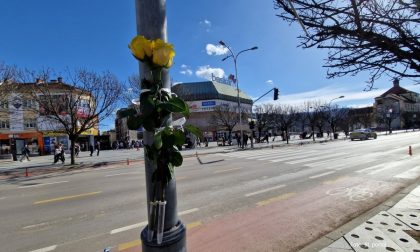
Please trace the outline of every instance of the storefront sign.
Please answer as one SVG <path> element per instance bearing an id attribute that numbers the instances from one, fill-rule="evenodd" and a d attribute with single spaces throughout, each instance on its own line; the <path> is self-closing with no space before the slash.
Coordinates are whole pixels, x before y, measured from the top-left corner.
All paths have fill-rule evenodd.
<path id="1" fill-rule="evenodd" d="M 203 107 L 210 106 L 215 106 L 216 105 L 216 101 L 203 101 L 202 104 Z"/>

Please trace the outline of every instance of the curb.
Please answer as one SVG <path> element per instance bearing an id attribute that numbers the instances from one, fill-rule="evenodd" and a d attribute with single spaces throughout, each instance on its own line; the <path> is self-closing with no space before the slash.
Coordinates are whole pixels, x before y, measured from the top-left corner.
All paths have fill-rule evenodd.
<path id="1" fill-rule="evenodd" d="M 415 179 L 417 180 L 405 188 L 397 192 L 385 201 L 374 207 L 366 211 L 357 217 L 353 219 L 334 230 L 313 241 L 302 248 L 298 252 L 310 252 L 319 251 L 327 247 L 339 239 L 352 230 L 376 215 L 380 212 L 389 210 L 391 208 L 406 196 L 419 185 L 420 179 Z"/>

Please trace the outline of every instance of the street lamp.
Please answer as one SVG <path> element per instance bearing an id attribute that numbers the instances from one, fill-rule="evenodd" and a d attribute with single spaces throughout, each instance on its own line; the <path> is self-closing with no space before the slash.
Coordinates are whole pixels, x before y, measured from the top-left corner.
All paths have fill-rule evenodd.
<path id="1" fill-rule="evenodd" d="M 221 41 L 219 41 L 219 44 L 223 46 L 229 50 L 230 54 L 221 60 L 224 61 L 229 58 L 232 58 L 234 63 L 235 70 L 235 74 L 237 90 L 238 106 L 239 118 L 239 122 L 242 148 L 244 147 L 243 140 L 242 118 L 241 113 L 241 105 L 239 91 L 239 80 L 237 72 L 237 59 L 240 54 L 244 52 L 258 49 L 257 45 L 251 48 L 239 51 L 236 55 L 235 55 L 231 49 L 225 42 Z"/>
<path id="2" fill-rule="evenodd" d="M 331 99 L 329 103 L 329 108 L 332 102 L 332 101 L 346 97 L 342 95 L 341 96 Z"/>

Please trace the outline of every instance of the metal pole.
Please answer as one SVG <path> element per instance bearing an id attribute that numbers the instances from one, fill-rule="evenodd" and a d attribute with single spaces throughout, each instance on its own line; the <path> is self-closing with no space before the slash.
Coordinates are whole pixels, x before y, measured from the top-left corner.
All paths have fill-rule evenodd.
<path id="1" fill-rule="evenodd" d="M 142 231 L 140 236 L 142 243 L 142 252 L 168 251 L 181 252 L 186 251 L 186 229 L 183 223 L 178 219 L 177 212 L 176 181 L 173 178 L 166 188 L 166 206 L 163 238 L 162 243 L 158 245 L 155 236 L 152 241 L 148 241 L 147 236 L 148 231 L 146 226 Z M 166 0 L 135 0 L 136 10 L 137 33 L 144 36 L 148 39 L 158 39 L 167 40 L 166 17 Z M 147 199 L 147 209 L 149 213 L 149 203 L 152 198 L 153 187 L 152 178 L 153 172 L 156 168 L 152 161 L 145 158 L 146 187 Z M 141 79 L 145 78 L 150 80 L 152 77 L 149 69 L 146 64 L 140 63 L 140 75 Z M 169 73 L 165 69 L 162 73 L 163 88 L 170 89 Z M 153 144 L 154 132 L 144 131 L 144 140 L 145 144 L 149 145 Z M 168 120 L 168 124 L 171 124 L 171 120 Z"/>

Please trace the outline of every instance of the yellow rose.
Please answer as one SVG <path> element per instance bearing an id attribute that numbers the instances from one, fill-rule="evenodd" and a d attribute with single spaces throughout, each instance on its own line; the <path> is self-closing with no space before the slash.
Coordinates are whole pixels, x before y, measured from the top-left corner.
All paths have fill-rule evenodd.
<path id="1" fill-rule="evenodd" d="M 165 67 L 167 68 L 171 67 L 171 66 L 173 62 L 173 57 L 175 56 L 175 52 L 172 44 L 167 43 L 162 40 L 158 39 L 154 41 L 153 54 L 153 63 L 159 66 Z"/>
<path id="2" fill-rule="evenodd" d="M 143 36 L 136 36 L 131 42 L 129 46 L 133 55 L 138 59 L 142 61 L 144 60 L 146 56 L 150 58 L 152 56 L 153 46 L 153 42 L 149 40 L 148 40 Z"/>

